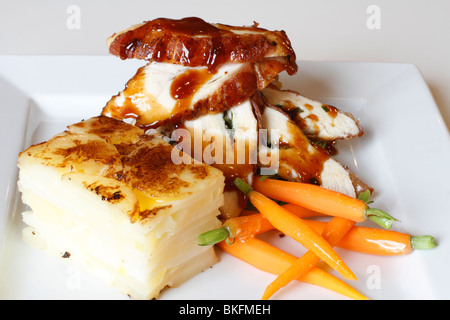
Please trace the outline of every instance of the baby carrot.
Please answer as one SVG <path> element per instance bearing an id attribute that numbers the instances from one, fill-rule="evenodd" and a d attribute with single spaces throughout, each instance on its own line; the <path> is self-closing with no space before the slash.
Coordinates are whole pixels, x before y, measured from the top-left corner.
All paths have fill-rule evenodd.
<path id="1" fill-rule="evenodd" d="M 259 192 L 254 190 L 245 182 L 237 177 L 234 182 L 237 188 L 246 194 L 249 200 L 262 215 L 266 217 L 273 226 L 278 230 L 289 236 L 303 245 L 307 249 L 312 251 L 321 259 L 331 267 L 340 273 L 346 278 L 351 279 L 356 279 L 356 277 L 350 269 L 334 250 L 332 246 L 320 235 L 307 226 L 303 220 L 282 207 L 275 202 Z"/>
<path id="2" fill-rule="evenodd" d="M 218 245 L 223 251 L 251 265 L 260 270 L 277 275 L 281 273 L 289 267 L 298 258 L 257 238 L 249 238 L 241 242 L 236 242 L 232 244 L 228 244 L 224 241 L 220 242 Z M 356 300 L 367 300 L 368 298 L 346 283 L 338 278 L 317 267 L 313 267 L 310 271 L 306 273 L 296 280 L 307 283 L 314 284 L 341 294 Z"/>
<path id="3" fill-rule="evenodd" d="M 319 212 L 317 212 L 301 206 L 289 203 L 285 203 L 287 204 L 281 204 L 282 207 L 302 218 L 315 217 L 319 217 L 328 216 L 330 215 L 325 215 Z M 255 210 L 243 210 L 240 216 L 251 215 L 259 212 Z"/>
<path id="4" fill-rule="evenodd" d="M 397 255 L 406 255 L 416 250 L 436 248 L 437 244 L 433 237 L 428 235 L 414 236 L 404 233 L 387 230 L 383 230 L 372 228 L 362 227 L 358 227 L 340 241 L 338 245 L 341 248 L 369 254 L 390 256 Z"/>
<path id="5" fill-rule="evenodd" d="M 368 218 L 385 228 L 390 229 L 393 222 L 397 220 L 387 213 L 379 209 L 370 208 L 365 201 L 351 197 L 341 193 L 315 185 L 306 183 L 278 180 L 268 178 L 264 179 L 255 176 L 252 187 L 256 190 L 270 198 L 281 201 L 298 205 L 320 213 L 334 216 L 338 216 L 358 222 L 364 221 Z"/>
<path id="6" fill-rule="evenodd" d="M 262 215 L 258 211 L 244 210 L 240 216 L 231 218 L 225 221 L 222 227 L 202 233 L 198 238 L 198 245 L 212 245 L 224 240 L 231 241 L 235 241 L 237 239 L 243 239 L 248 237 L 252 237 L 270 230 L 274 229 L 273 225 Z M 301 218 L 309 217 L 324 216 L 321 214 L 300 206 L 291 204 L 284 204 L 282 207 Z"/>
<path id="7" fill-rule="evenodd" d="M 313 268 L 320 260 L 312 251 L 308 251 L 298 259 L 272 282 L 267 286 L 262 298 L 262 300 L 267 300 L 277 291 L 288 284 L 293 280 L 301 276 Z M 341 240 L 354 225 L 354 221 L 338 217 L 333 217 L 326 225 L 325 229 L 322 234 L 325 240 L 329 242 L 332 247 Z"/>
<path id="8" fill-rule="evenodd" d="M 395 231 L 376 228 L 358 226 L 354 226 L 336 246 L 342 248 L 362 253 L 387 256 L 390 255 L 405 255 L 415 250 L 431 249 L 437 246 L 435 239 L 431 236 L 427 235 L 414 236 L 409 234 Z M 211 245 L 232 237 L 237 240 L 242 240 L 274 229 L 273 225 L 261 214 L 255 211 L 244 216 L 229 219 L 224 223 L 224 227 L 205 232 L 199 236 L 199 245 Z M 303 221 L 312 229 L 317 233 L 322 234 L 327 224 L 326 221 L 311 220 L 305 219 Z M 298 206 L 291 206 L 285 205 L 282 207 L 303 218 L 302 211 Z"/>
<path id="9" fill-rule="evenodd" d="M 339 242 L 336 246 L 345 249 L 368 254 L 387 256 L 402 255 L 406 255 L 410 253 L 414 250 L 420 250 L 436 248 L 437 244 L 433 236 L 426 235 L 414 236 L 409 234 L 390 230 L 359 226 L 354 226 Z M 322 221 L 308 220 L 304 222 L 317 232 L 322 232 L 326 226 L 326 222 Z"/>
<path id="10" fill-rule="evenodd" d="M 228 219 L 223 223 L 222 227 L 202 233 L 198 238 L 199 245 L 211 245 L 224 240 L 231 241 L 230 238 L 235 240 L 238 239 L 243 239 L 257 235 L 265 232 L 274 229 L 273 225 L 263 216 L 259 213 L 254 213 Z"/>
<path id="11" fill-rule="evenodd" d="M 287 204 L 282 205 L 282 207 L 298 216 L 299 217 L 304 218 L 313 217 L 328 216 L 330 215 L 325 215 L 316 211 L 297 205 L 291 203 L 287 203 Z"/>

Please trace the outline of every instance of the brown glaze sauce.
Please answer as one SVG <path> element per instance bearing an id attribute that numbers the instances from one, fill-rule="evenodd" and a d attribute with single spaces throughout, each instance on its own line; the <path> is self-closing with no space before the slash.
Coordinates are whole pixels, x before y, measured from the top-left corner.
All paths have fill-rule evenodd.
<path id="1" fill-rule="evenodd" d="M 177 76 L 174 80 L 171 85 L 170 92 L 172 97 L 177 100 L 176 105 L 171 114 L 178 114 L 182 113 L 191 107 L 193 97 L 198 90 L 200 88 L 208 81 L 212 78 L 212 74 L 205 68 L 200 69 L 189 69 L 185 72 Z"/>
<path id="2" fill-rule="evenodd" d="M 256 169 L 255 165 L 245 163 L 243 164 L 213 164 L 211 165 L 222 171 L 225 179 L 224 190 L 225 192 L 230 191 L 238 191 L 238 206 L 243 209 L 247 205 L 248 197 L 244 193 L 240 192 L 234 184 L 234 179 L 239 178 L 247 182 L 250 182 L 251 175 L 255 173 Z"/>
<path id="3" fill-rule="evenodd" d="M 321 178 L 320 178 L 324 162 L 329 159 L 329 155 L 323 150 L 316 148 L 318 152 L 311 152 L 297 146 L 293 147 L 287 147 L 280 149 L 280 166 L 279 175 L 290 180 L 298 181 L 306 183 L 321 184 Z"/>
<path id="4" fill-rule="evenodd" d="M 111 99 L 107 104 L 105 108 L 110 112 L 113 118 L 122 119 L 136 119 L 136 126 L 140 127 L 143 125 L 148 125 L 149 119 L 147 119 L 148 115 L 137 107 L 138 105 L 151 107 L 152 112 L 151 117 L 162 117 L 167 116 L 167 112 L 163 107 L 158 104 L 156 100 L 152 99 L 152 96 L 145 94 L 145 83 L 146 79 L 145 66 L 139 68 L 134 77 L 129 80 L 126 85 L 126 88 L 123 93 L 124 97 L 124 101 L 119 109 L 115 103 L 116 96 Z"/>
<path id="5" fill-rule="evenodd" d="M 224 191 L 239 191 L 234 184 L 235 178 L 240 178 L 249 183 L 253 175 L 256 171 L 256 167 L 255 163 L 257 159 L 253 159 L 253 155 L 250 151 L 251 146 L 247 141 L 243 147 L 245 154 L 244 159 L 238 157 L 238 152 L 242 152 L 242 150 L 237 150 L 237 144 L 232 145 L 232 150 L 227 150 L 227 139 L 224 137 L 222 142 L 215 144 L 216 141 L 212 139 L 206 139 L 202 132 L 202 137 L 201 150 L 197 150 L 196 141 L 194 141 L 194 137 L 198 137 L 191 130 L 190 150 L 182 150 L 197 161 L 204 162 L 205 150 L 213 145 L 223 145 L 222 155 L 222 159 L 217 159 L 216 154 L 216 149 L 207 152 L 215 159 L 210 165 L 222 171 L 224 178 Z M 238 193 L 238 206 L 242 208 L 246 206 L 248 199 L 240 190 Z M 182 125 L 177 125 L 176 128 L 187 129 Z M 233 159 L 230 159 L 230 152 L 233 152 Z"/>
<path id="6" fill-rule="evenodd" d="M 297 71 L 296 56 L 285 33 L 281 31 L 269 32 L 256 26 L 236 28 L 224 25 L 213 25 L 197 17 L 188 17 L 181 19 L 160 18 L 148 21 L 137 27 L 124 32 L 116 36 L 110 46 L 110 52 L 118 56 L 122 59 L 137 58 L 152 61 L 176 63 L 191 66 L 206 66 L 212 73 L 225 62 L 252 62 L 259 61 L 265 58 L 267 53 L 282 48 L 288 61 L 286 69 L 290 75 Z M 251 31 L 241 34 L 233 32 L 233 29 Z"/>
<path id="7" fill-rule="evenodd" d="M 170 90 L 171 94 L 174 99 L 181 99 L 190 98 L 198 89 L 200 87 L 212 77 L 212 74 L 205 69 L 188 69 L 187 71 L 180 75 L 175 78 L 171 85 L 171 89 Z"/>
<path id="8" fill-rule="evenodd" d="M 250 145 L 246 142 L 244 147 L 245 155 L 245 159 L 238 159 L 238 152 L 242 152 L 242 150 L 237 150 L 237 144 L 234 143 L 233 150 L 227 150 L 225 136 L 222 142 L 214 145 L 223 145 L 222 155 L 222 159 L 217 159 L 215 149 L 210 152 L 215 161 L 210 164 L 223 172 L 225 179 L 225 190 L 230 190 L 235 188 L 234 183 L 235 178 L 240 178 L 248 182 L 251 175 L 256 172 L 255 160 L 251 159 L 252 155 L 250 155 Z M 187 152 L 191 157 L 199 161 L 204 161 L 205 151 L 207 148 L 211 148 L 213 142 L 215 141 L 207 140 L 203 135 L 201 154 L 196 151 L 196 144 L 193 133 L 191 131 L 191 153 Z M 233 159 L 230 159 L 229 153 L 233 151 Z M 182 128 L 182 126 L 178 126 L 178 128 Z"/>
<path id="9" fill-rule="evenodd" d="M 338 154 L 338 150 L 335 145 L 336 143 L 336 141 L 325 141 L 321 143 L 324 143 L 323 149 L 329 154 L 327 155 L 334 156 Z"/>
<path id="10" fill-rule="evenodd" d="M 303 111 L 291 101 L 289 100 L 285 100 L 284 102 L 283 100 L 283 105 L 280 105 L 280 107 L 289 117 L 291 119 L 302 129 L 305 129 L 307 125 L 306 124 L 305 120 L 299 114 Z"/>
<path id="11" fill-rule="evenodd" d="M 323 104 L 322 107 L 327 113 L 330 117 L 335 118 L 337 118 L 336 117 L 338 113 L 338 109 L 333 106 L 325 104 Z"/>
<path id="12" fill-rule="evenodd" d="M 145 130 L 165 125 L 171 124 L 176 126 L 181 124 L 186 120 L 190 120 L 205 114 L 222 112 L 247 99 L 257 90 L 256 83 L 256 76 L 251 64 L 244 64 L 242 68 L 235 74 L 221 84 L 219 89 L 198 100 L 192 101 L 195 93 L 214 76 L 209 72 L 207 68 L 191 69 L 177 76 L 171 85 L 171 94 L 174 99 L 178 99 L 175 106 L 170 112 L 163 106 L 158 103 L 155 98 L 150 95 L 145 94 L 145 68 L 141 67 L 132 79 L 128 81 L 125 89 L 122 93 L 124 98 L 123 102 L 118 103 L 117 100 L 119 95 L 115 96 L 107 103 L 101 114 L 108 115 L 117 119 L 136 119 L 135 125 Z M 146 106 L 144 111 L 141 106 Z M 139 104 L 142 108 L 137 108 Z"/>
<path id="13" fill-rule="evenodd" d="M 320 130 L 317 124 L 319 120 L 318 116 L 312 113 L 311 113 L 303 119 L 300 115 L 302 109 L 295 105 L 289 100 L 285 100 L 282 105 L 280 105 L 281 109 L 302 129 L 305 129 L 307 125 L 304 119 L 310 119 L 314 125 L 314 129 L 317 133 Z M 327 114 L 327 115 L 334 119 L 338 114 L 339 110 L 333 106 L 326 104 L 321 105 L 323 109 Z M 333 146 L 327 143 L 325 147 L 329 154 L 333 154 L 335 152 Z M 304 104 L 303 108 L 304 107 L 310 111 L 312 111 L 314 107 L 309 104 Z"/>
<path id="14" fill-rule="evenodd" d="M 330 158 L 328 151 L 317 144 L 311 143 L 298 126 L 294 124 L 292 124 L 289 129 L 290 133 L 294 138 L 295 143 L 281 144 L 279 152 L 280 158 L 280 164 L 279 175 L 285 179 L 321 185 L 321 178 L 320 178 L 324 162 Z M 309 148 L 312 144 L 313 149 Z"/>
<path id="15" fill-rule="evenodd" d="M 219 29 L 211 24 L 197 17 L 187 17 L 180 20 L 164 18 L 160 18 L 147 22 L 142 26 L 133 30 L 126 32 L 121 40 L 125 45 L 121 46 L 119 52 L 120 59 L 126 59 L 131 56 L 136 48 L 142 46 L 143 39 L 154 33 L 163 33 L 168 35 L 161 35 L 160 39 L 157 44 L 152 44 L 154 47 L 146 59 L 160 62 L 164 62 L 172 59 L 171 55 L 174 49 L 178 44 L 183 46 L 182 52 L 178 58 L 182 64 L 191 65 L 205 65 L 212 70 L 225 61 L 228 57 L 224 54 L 225 52 L 222 42 L 219 38 L 224 34 L 232 32 Z M 207 56 L 196 54 L 197 50 L 202 50 L 206 48 L 196 48 L 196 41 L 186 41 L 180 44 L 176 43 L 178 40 L 172 36 L 174 34 L 190 37 L 201 36 L 208 36 L 212 38 L 212 46 Z"/>

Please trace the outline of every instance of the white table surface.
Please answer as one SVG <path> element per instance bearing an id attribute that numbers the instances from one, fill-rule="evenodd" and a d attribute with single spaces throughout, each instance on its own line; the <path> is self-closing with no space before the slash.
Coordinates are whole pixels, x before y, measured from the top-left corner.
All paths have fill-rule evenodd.
<path id="1" fill-rule="evenodd" d="M 27 0 L 10 1 L 0 0 L 0 54 L 81 54 L 108 55 L 105 39 L 112 34 L 139 22 L 159 17 L 178 18 L 190 16 L 198 16 L 209 22 L 218 22 L 235 25 L 249 25 L 256 21 L 264 28 L 286 30 L 299 60 L 340 61 L 359 61 L 409 63 L 416 65 L 422 73 L 437 103 L 445 125 L 450 128 L 450 20 L 448 16 L 450 9 L 450 1 L 446 0 L 303 0 L 244 0 L 211 1 L 207 0 L 172 1 L 133 0 L 125 1 L 111 0 L 77 1 Z M 372 5 L 377 6 L 378 14 L 370 10 Z M 367 24 L 378 27 L 372 30 Z"/>

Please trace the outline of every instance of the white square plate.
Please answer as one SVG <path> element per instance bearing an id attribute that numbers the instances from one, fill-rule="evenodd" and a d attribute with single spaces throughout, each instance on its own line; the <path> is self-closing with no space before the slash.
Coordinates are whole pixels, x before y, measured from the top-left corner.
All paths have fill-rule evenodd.
<path id="1" fill-rule="evenodd" d="M 338 144 L 338 158 L 366 182 L 375 188 L 375 207 L 386 210 L 401 221 L 395 224 L 392 229 L 413 234 L 431 234 L 438 240 L 440 246 L 430 251 L 416 251 L 407 256 L 393 257 L 378 257 L 337 249 L 360 280 L 350 283 L 371 299 L 450 299 L 450 278 L 448 268 L 450 261 L 449 227 L 450 223 L 450 153 L 449 134 L 429 91 L 417 68 L 408 64 L 337 62 L 300 62 L 298 74 L 292 77 L 282 76 L 284 87 L 299 91 L 305 95 L 353 113 L 359 118 L 365 130 L 363 137 Z M 2 56 L 0 60 L 0 105 L 3 120 L 0 129 L 2 152 L 0 191 L 0 299 L 127 299 L 127 297 L 106 286 L 82 271 L 26 245 L 21 238 L 21 201 L 16 188 L 17 176 L 16 160 L 18 153 L 31 144 L 41 142 L 64 130 L 66 125 L 97 115 L 111 96 L 124 88 L 125 83 L 143 63 L 139 61 L 122 61 L 116 57 L 96 56 Z M 177 288 L 166 290 L 160 299 L 260 299 L 265 287 L 275 277 L 257 270 L 235 258 L 219 252 L 221 262 Z M 325 289 L 306 284 L 292 283 L 274 296 L 273 299 L 347 299 Z M 277 240 L 277 244 L 293 254 L 302 254 L 304 250 L 287 238 Z"/>

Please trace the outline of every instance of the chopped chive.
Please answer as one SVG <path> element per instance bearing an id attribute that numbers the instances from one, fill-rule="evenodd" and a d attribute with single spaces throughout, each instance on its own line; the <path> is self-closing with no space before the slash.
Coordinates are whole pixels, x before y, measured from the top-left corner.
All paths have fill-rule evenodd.
<path id="1" fill-rule="evenodd" d="M 330 111 L 328 107 L 324 105 L 322 105 L 322 109 L 326 112 L 328 113 Z"/>
<path id="2" fill-rule="evenodd" d="M 319 146 L 323 148 L 324 149 L 326 148 L 327 142 L 325 141 L 315 141 L 313 140 L 310 142 L 314 143 L 314 144 Z"/>
<path id="3" fill-rule="evenodd" d="M 225 125 L 227 129 L 233 129 L 233 113 L 229 112 L 224 112 L 223 114 L 223 118 Z"/>

